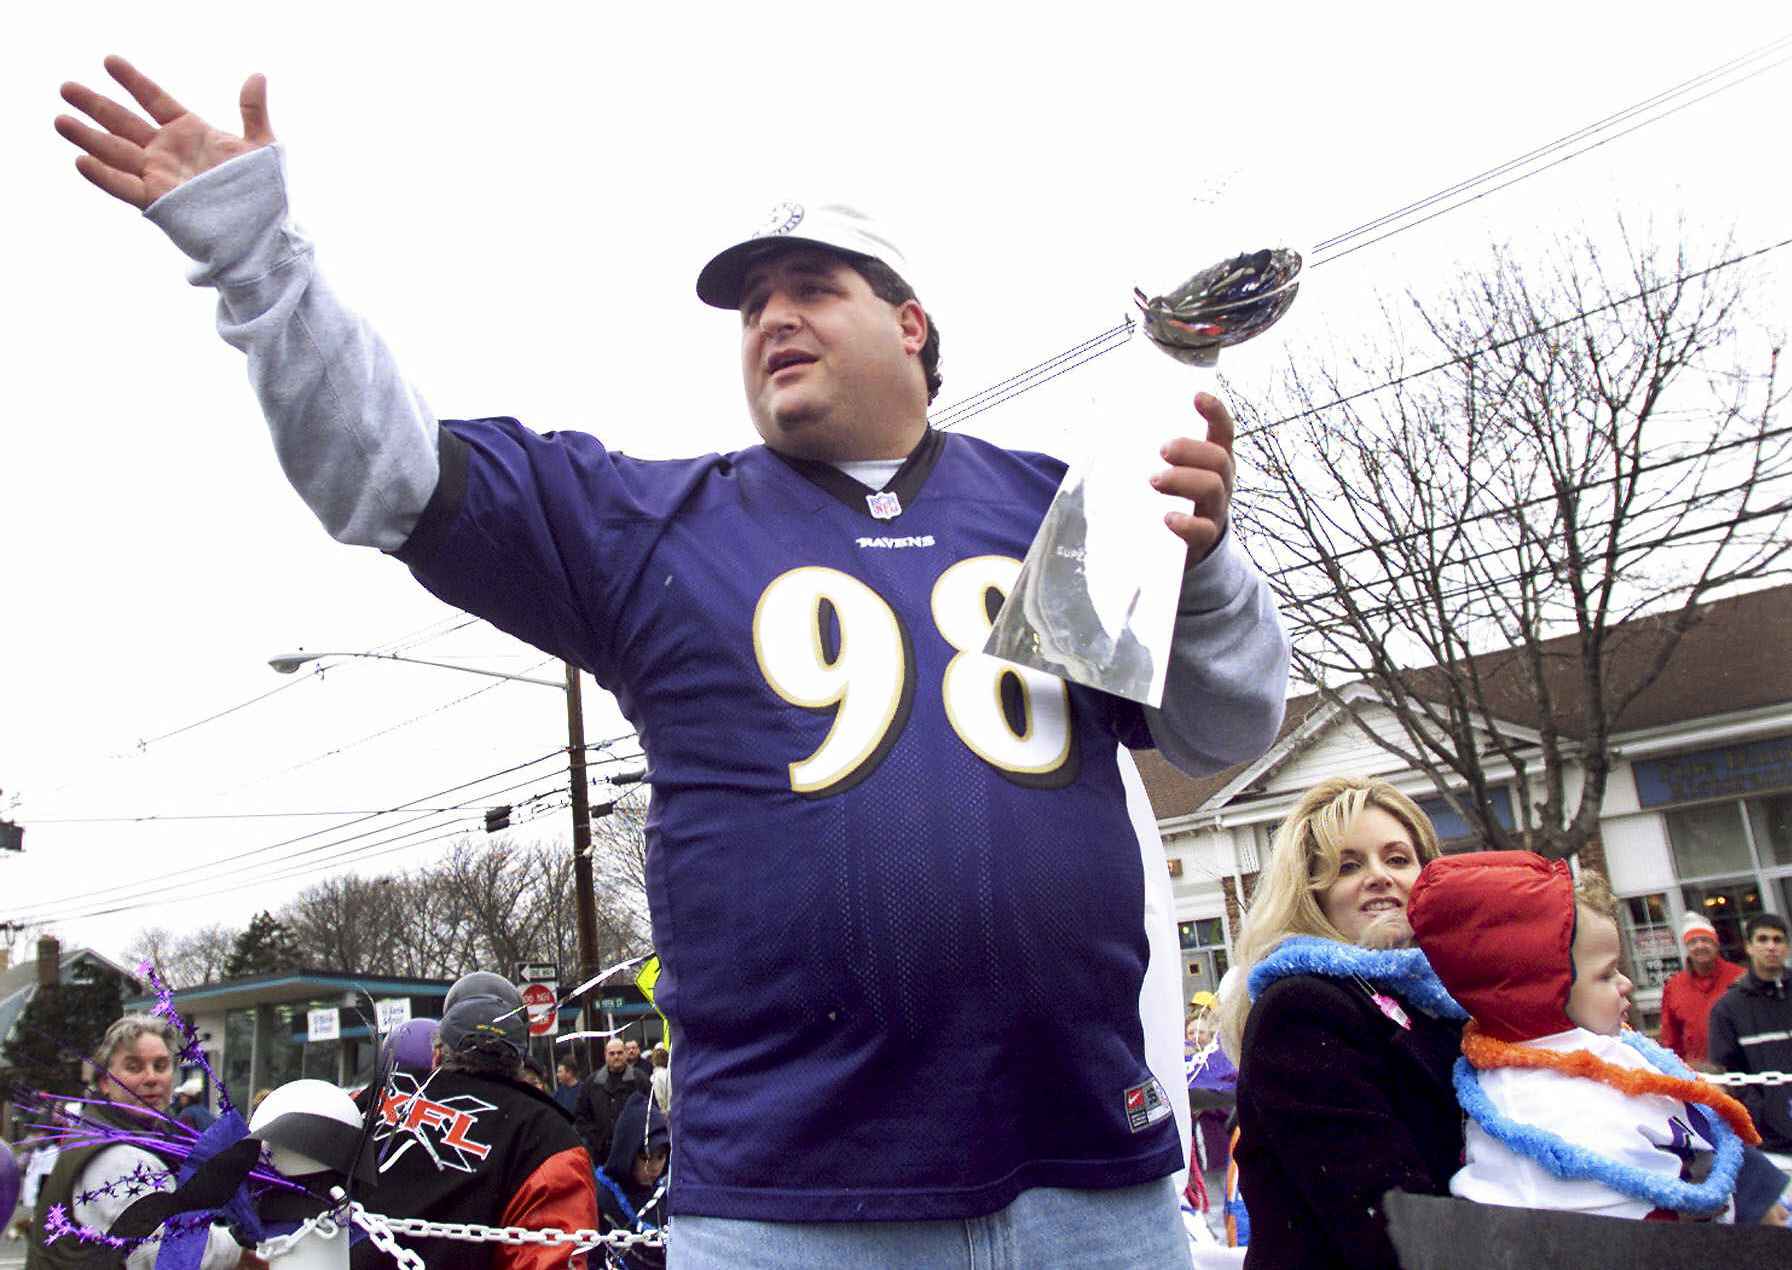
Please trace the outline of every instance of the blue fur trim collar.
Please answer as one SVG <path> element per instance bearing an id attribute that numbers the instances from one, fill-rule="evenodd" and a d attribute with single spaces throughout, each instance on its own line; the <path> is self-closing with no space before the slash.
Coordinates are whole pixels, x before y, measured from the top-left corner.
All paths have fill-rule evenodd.
<path id="1" fill-rule="evenodd" d="M 1733 1193 L 1742 1158 L 1742 1143 L 1734 1131 L 1716 1113 L 1705 1116 L 1717 1148 L 1708 1180 L 1697 1185 L 1648 1173 L 1633 1166 L 1623 1165 L 1539 1127 L 1518 1122 L 1498 1112 L 1480 1086 L 1477 1069 L 1465 1058 L 1457 1059 L 1453 1081 L 1460 1105 L 1491 1137 L 1519 1155 L 1532 1159 L 1558 1180 L 1595 1180 L 1618 1192 L 1653 1203 L 1657 1207 L 1700 1216 L 1720 1211 Z M 1684 1080 L 1694 1076 L 1674 1055 L 1633 1031 L 1625 1031 L 1619 1038 L 1661 1071 Z"/>
<path id="2" fill-rule="evenodd" d="M 1360 977 L 1394 993 L 1406 1003 L 1439 1017 L 1463 1021 L 1469 1015 L 1449 994 L 1418 948 L 1373 950 L 1318 937 L 1294 936 L 1285 939 L 1249 972 L 1248 989 L 1254 1002 L 1275 979 L 1305 974 L 1345 980 Z"/>

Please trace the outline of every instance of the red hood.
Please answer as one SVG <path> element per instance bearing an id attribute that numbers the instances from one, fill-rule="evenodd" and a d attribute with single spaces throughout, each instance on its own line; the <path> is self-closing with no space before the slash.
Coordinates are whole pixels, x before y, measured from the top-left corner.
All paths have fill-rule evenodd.
<path id="1" fill-rule="evenodd" d="M 1439 858 L 1427 864 L 1409 894 L 1407 913 L 1419 946 L 1445 986 L 1487 1034 L 1504 1041 L 1523 1041 L 1573 1028 L 1565 1009 L 1573 975 L 1572 948 L 1575 920 L 1573 885 L 1567 864 L 1522 851 L 1491 851 Z"/>

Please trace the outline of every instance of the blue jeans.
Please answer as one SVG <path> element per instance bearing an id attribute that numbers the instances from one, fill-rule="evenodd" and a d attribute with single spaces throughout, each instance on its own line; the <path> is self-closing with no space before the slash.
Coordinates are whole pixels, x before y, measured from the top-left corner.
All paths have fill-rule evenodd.
<path id="1" fill-rule="evenodd" d="M 1183 1270 L 1191 1265 L 1190 1247 L 1170 1178 L 1113 1190 L 1030 1189 L 997 1213 L 969 1220 L 847 1223 L 766 1222 L 685 1215 L 673 1218 L 667 1243 L 668 1270 L 1053 1270 Z"/>

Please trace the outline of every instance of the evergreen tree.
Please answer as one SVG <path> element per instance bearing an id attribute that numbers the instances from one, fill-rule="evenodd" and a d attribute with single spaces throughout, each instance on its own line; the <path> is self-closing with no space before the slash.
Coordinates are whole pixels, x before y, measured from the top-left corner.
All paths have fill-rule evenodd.
<path id="1" fill-rule="evenodd" d="M 120 1016 L 128 980 L 107 968 L 85 966 L 76 981 L 40 986 L 22 1011 L 12 1037 L 4 1043 L 4 1079 L 7 1087 L 31 1089 L 59 1096 L 72 1096 L 81 1093 L 80 1068 L 81 1059 L 94 1053 L 108 1026 Z"/>
<path id="2" fill-rule="evenodd" d="M 224 978 L 233 979 L 294 969 L 298 969 L 298 959 L 292 935 L 282 923 L 265 910 L 256 914 L 247 927 L 237 938 L 224 967 Z"/>

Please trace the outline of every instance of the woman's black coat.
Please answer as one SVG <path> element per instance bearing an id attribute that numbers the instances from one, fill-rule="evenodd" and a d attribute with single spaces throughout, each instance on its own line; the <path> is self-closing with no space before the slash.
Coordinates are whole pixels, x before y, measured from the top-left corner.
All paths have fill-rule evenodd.
<path id="1" fill-rule="evenodd" d="M 1402 1028 L 1384 1012 L 1361 981 L 1299 974 L 1273 982 L 1254 1004 L 1247 1023 L 1238 1088 L 1238 1168 L 1251 1228 L 1246 1267 L 1397 1267 L 1380 1201 L 1389 1189 L 1444 1195 L 1463 1155 L 1462 1117 L 1449 1081 L 1463 1026 L 1405 1006 L 1411 1029 Z"/>

